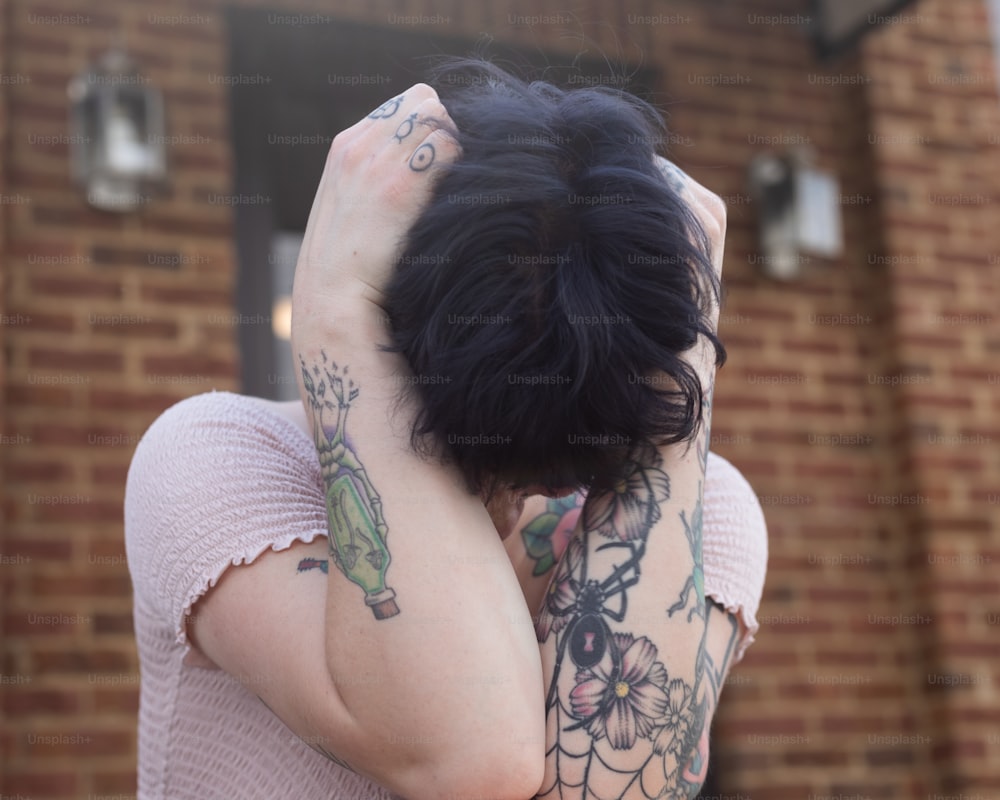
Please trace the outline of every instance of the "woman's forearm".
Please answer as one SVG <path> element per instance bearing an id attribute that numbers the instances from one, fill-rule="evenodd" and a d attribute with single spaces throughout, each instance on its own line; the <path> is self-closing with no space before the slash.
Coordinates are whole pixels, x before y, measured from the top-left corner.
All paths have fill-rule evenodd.
<path id="1" fill-rule="evenodd" d="M 402 357 L 378 351 L 376 343 L 382 339 L 376 308 L 359 301 L 298 317 L 293 328 L 293 348 L 300 361 L 299 390 L 313 429 L 325 485 L 330 548 L 326 640 L 328 666 L 344 703 L 373 748 L 382 748 L 384 761 L 402 774 L 400 785 L 419 787 L 426 795 L 485 790 L 498 797 L 533 791 L 541 777 L 542 681 L 538 649 L 518 582 L 481 500 L 469 494 L 454 471 L 416 456 L 409 445 L 412 400 L 399 401 L 400 389 L 412 378 Z"/>
<path id="2" fill-rule="evenodd" d="M 612 490 L 589 495 L 567 550 L 556 568 L 537 623 L 546 689 L 547 739 L 546 774 L 538 797 L 558 797 L 582 775 L 593 795 L 645 800 L 666 790 L 696 792 L 702 778 L 692 767 L 711 712 L 703 676 L 707 615 L 705 605 L 702 551 L 702 497 L 708 452 L 713 366 L 698 358 L 705 400 L 703 425 L 690 443 L 647 449 L 625 464 L 619 484 Z"/>

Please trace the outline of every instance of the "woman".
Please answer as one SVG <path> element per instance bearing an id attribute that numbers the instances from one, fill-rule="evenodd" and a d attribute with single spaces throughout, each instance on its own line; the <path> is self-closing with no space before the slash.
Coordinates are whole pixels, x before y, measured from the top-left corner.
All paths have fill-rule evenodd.
<path id="1" fill-rule="evenodd" d="M 712 380 L 724 353 L 714 335 L 725 223 L 722 201 L 653 153 L 656 126 L 639 102 L 597 88 L 566 92 L 541 84 L 526 85 L 488 65 L 461 65 L 475 74 L 445 108 L 434 89 L 418 83 L 335 138 L 316 196 L 296 271 L 292 344 L 301 364 L 299 405 L 217 393 L 188 399 L 164 413 L 141 441 L 130 470 L 126 502 L 126 533 L 142 671 L 139 795 L 145 798 L 374 798 L 691 797 L 705 778 L 710 723 L 725 674 L 752 641 L 766 558 L 766 533 L 756 496 L 734 468 L 708 452 Z M 484 337 L 479 309 L 518 293 L 527 279 L 531 291 Z M 540 157 L 528 174 L 501 167 L 508 151 Z M 463 314 L 451 323 L 441 304 L 458 296 Z M 486 192 L 508 203 L 457 201 Z M 534 129 L 528 148 L 509 142 Z M 626 312 L 605 313 L 614 295 Z M 480 220 L 482 235 L 462 235 Z"/>

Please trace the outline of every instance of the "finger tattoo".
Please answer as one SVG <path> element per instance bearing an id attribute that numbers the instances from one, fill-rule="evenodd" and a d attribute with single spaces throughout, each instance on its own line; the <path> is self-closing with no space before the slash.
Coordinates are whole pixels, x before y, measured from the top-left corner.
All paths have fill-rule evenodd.
<path id="1" fill-rule="evenodd" d="M 418 147 L 414 152 L 409 162 L 410 168 L 414 171 L 425 171 L 431 166 L 435 159 L 436 152 L 433 144 L 426 142 Z"/>
<path id="2" fill-rule="evenodd" d="M 381 119 L 390 118 L 396 114 L 405 98 L 405 94 L 391 99 L 381 105 L 368 116 L 369 119 Z"/>
<path id="3" fill-rule="evenodd" d="M 398 142 L 402 143 L 403 139 L 410 135 L 413 131 L 417 117 L 416 111 L 414 112 L 400 124 L 395 133 L 394 137 Z"/>
<path id="4" fill-rule="evenodd" d="M 668 161 L 657 162 L 662 172 L 667 179 L 670 186 L 673 190 L 679 194 L 683 193 L 684 185 L 684 173 L 675 165 Z"/>

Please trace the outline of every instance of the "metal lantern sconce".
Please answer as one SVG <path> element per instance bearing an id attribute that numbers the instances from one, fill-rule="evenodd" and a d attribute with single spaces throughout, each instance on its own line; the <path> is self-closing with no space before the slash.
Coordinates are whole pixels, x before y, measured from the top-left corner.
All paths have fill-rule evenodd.
<path id="1" fill-rule="evenodd" d="M 166 178 L 165 127 L 162 94 L 151 86 L 121 49 L 112 49 L 103 56 L 98 63 L 72 79 L 69 85 L 71 161 L 74 180 L 85 190 L 87 202 L 97 209 L 122 213 L 131 211 L 148 201 L 148 193 L 162 187 Z"/>
<path id="2" fill-rule="evenodd" d="M 810 150 L 803 148 L 784 154 L 765 152 L 755 157 L 749 166 L 749 182 L 751 194 L 758 207 L 759 240 L 763 256 L 760 260 L 764 273 L 773 278 L 786 281 L 798 276 L 804 263 L 809 263 L 810 254 L 832 259 L 839 257 L 843 250 L 841 206 L 838 184 L 835 176 L 813 167 L 813 156 Z"/>

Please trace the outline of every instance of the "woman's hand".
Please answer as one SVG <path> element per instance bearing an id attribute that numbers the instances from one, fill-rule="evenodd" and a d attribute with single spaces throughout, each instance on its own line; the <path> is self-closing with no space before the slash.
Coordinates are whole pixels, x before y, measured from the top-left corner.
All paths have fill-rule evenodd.
<path id="1" fill-rule="evenodd" d="M 428 199 L 438 171 L 457 157 L 458 147 L 452 135 L 453 124 L 435 90 L 425 84 L 417 84 L 388 101 L 334 139 L 312 207 L 296 269 L 293 297 L 293 311 L 298 317 L 326 313 L 333 303 L 360 299 L 381 306 L 382 293 L 396 262 L 405 235 Z"/>
<path id="2" fill-rule="evenodd" d="M 664 175 L 702 224 L 709 241 L 713 266 L 717 276 L 721 276 L 723 254 L 727 220 L 726 203 L 722 198 L 699 183 L 670 161 L 660 156 L 656 156 L 657 164 Z"/>
<path id="3" fill-rule="evenodd" d="M 664 176 L 698 220 L 706 236 L 710 259 L 717 279 L 721 279 L 727 223 L 727 209 L 725 201 L 721 197 L 693 179 L 677 166 L 663 157 L 656 156 L 657 164 Z M 710 346 L 705 338 L 701 337 L 697 345 L 689 351 L 686 357 L 702 378 L 710 399 L 716 365 L 714 348 Z M 720 308 L 718 302 L 713 302 L 708 315 L 713 330 L 717 330 Z M 708 297 L 713 296 L 714 292 L 708 290 Z"/>

